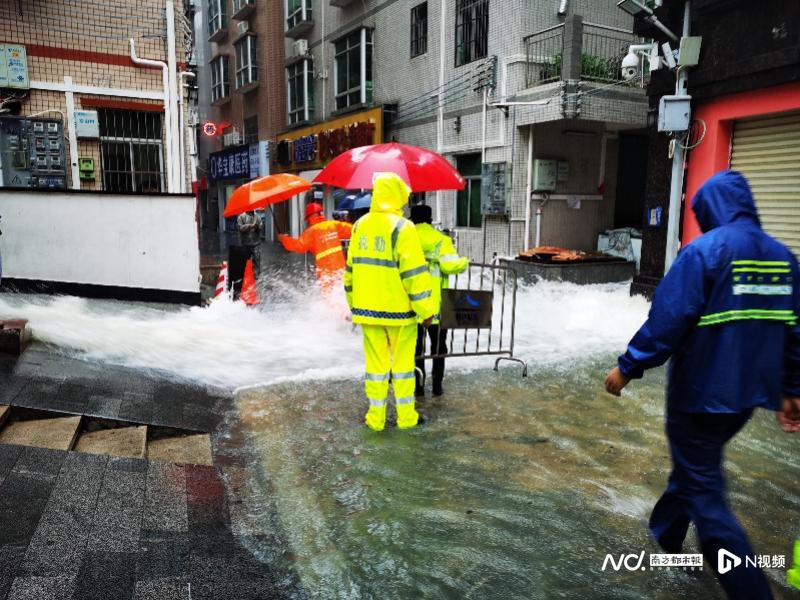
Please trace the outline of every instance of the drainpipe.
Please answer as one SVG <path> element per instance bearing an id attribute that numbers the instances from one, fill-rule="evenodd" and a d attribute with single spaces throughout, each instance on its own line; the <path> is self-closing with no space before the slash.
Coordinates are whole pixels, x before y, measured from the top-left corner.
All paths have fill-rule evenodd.
<path id="1" fill-rule="evenodd" d="M 180 140 L 180 135 L 178 117 L 178 82 L 176 58 L 175 16 L 173 0 L 166 0 L 167 53 L 169 96 L 169 109 L 171 113 L 170 123 L 171 127 L 169 131 L 170 142 L 173 147 L 173 156 L 179 154 Z M 174 193 L 180 191 L 185 184 L 185 165 L 181 162 L 173 172 L 173 180 L 172 185 Z"/>
<path id="2" fill-rule="evenodd" d="M 527 166 L 527 172 L 525 196 L 526 200 L 525 215 L 524 252 L 528 250 L 530 246 L 531 205 L 532 201 L 531 195 L 532 193 L 532 165 L 533 161 L 532 157 L 533 147 L 533 127 L 531 124 L 528 128 Z M 538 217 L 538 208 L 537 210 L 537 219 Z M 537 224 L 537 233 L 539 228 Z"/>
<path id="3" fill-rule="evenodd" d="M 130 38 L 130 57 L 134 64 L 144 66 L 160 67 L 162 71 L 162 81 L 164 100 L 165 128 L 167 133 L 166 156 L 166 174 L 167 192 L 174 193 L 172 173 L 174 169 L 173 154 L 173 147 L 169 139 L 171 128 L 171 112 L 168 107 L 169 97 L 169 81 L 168 68 L 167 64 L 162 61 L 140 58 L 136 56 L 135 43 L 133 38 Z"/>
<path id="4" fill-rule="evenodd" d="M 440 0 L 440 48 L 439 83 L 437 125 L 437 153 L 442 154 L 444 146 L 444 102 L 442 91 L 444 85 L 445 71 L 445 57 L 447 33 L 446 22 L 447 13 L 446 8 L 446 0 Z M 436 220 L 441 226 L 442 222 L 442 191 L 436 191 Z"/>
<path id="5" fill-rule="evenodd" d="M 183 71 L 178 74 L 180 81 L 178 100 L 179 112 L 179 126 L 180 130 L 179 145 L 179 157 L 181 168 L 181 173 L 183 174 L 186 162 L 186 131 L 184 102 L 185 83 L 184 79 L 188 77 L 195 77 L 194 73 L 187 71 Z M 187 193 L 186 180 L 185 176 L 181 177 L 178 188 L 183 193 Z M 193 169 L 191 174 L 193 182 L 195 179 L 195 172 Z"/>
<path id="6" fill-rule="evenodd" d="M 665 263 L 664 274 L 668 271 L 677 256 L 680 246 L 680 241 L 678 235 L 682 193 L 683 189 L 684 169 L 686 150 L 680 140 L 675 139 L 672 167 L 669 206 L 666 249 L 665 254 Z M 686 96 L 688 76 L 685 67 L 678 71 L 677 79 L 676 96 Z M 683 30 L 682 34 L 684 38 L 690 35 L 690 6 L 691 2 L 687 0 L 684 7 Z"/>
<path id="7" fill-rule="evenodd" d="M 548 198 L 548 194 L 541 194 L 541 199 L 536 209 L 536 218 L 535 241 L 535 247 L 540 246 L 541 242 L 541 223 L 544 207 L 547 202 Z"/>

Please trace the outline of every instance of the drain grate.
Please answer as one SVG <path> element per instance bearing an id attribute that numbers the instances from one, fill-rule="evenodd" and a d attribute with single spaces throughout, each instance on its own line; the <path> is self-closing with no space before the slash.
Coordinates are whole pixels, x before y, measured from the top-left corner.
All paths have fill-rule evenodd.
<path id="1" fill-rule="evenodd" d="M 29 446 L 119 457 L 145 459 L 184 464 L 213 465 L 209 434 L 178 429 L 81 415 L 73 415 L 52 411 L 0 405 L 0 443 Z"/>

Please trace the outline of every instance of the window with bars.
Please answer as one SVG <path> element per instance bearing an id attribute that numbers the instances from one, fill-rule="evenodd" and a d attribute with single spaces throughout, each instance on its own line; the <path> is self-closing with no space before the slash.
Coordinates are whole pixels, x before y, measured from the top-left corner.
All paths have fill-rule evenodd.
<path id="1" fill-rule="evenodd" d="M 243 129 L 244 143 L 249 144 L 258 142 L 259 138 L 258 123 L 258 115 L 254 115 L 243 119 Z"/>
<path id="2" fill-rule="evenodd" d="M 212 36 L 221 29 L 227 26 L 227 0 L 208 0 L 208 35 Z"/>
<path id="3" fill-rule="evenodd" d="M 456 227 L 480 228 L 482 223 L 481 210 L 481 153 L 456 156 L 456 167 L 465 179 L 466 184 L 463 190 L 457 191 L 456 210 Z"/>
<path id="4" fill-rule="evenodd" d="M 456 0 L 455 46 L 455 66 L 460 66 L 487 56 L 488 48 L 489 0 Z"/>
<path id="5" fill-rule="evenodd" d="M 287 67 L 287 86 L 289 114 L 289 124 L 293 124 L 311 120 L 314 112 L 314 85 L 312 64 L 310 60 L 301 60 Z"/>
<path id="6" fill-rule="evenodd" d="M 162 148 L 162 116 L 160 112 L 133 111 L 114 109 L 99 109 L 98 114 L 104 191 L 134 193 L 164 192 L 164 164 Z"/>
<path id="7" fill-rule="evenodd" d="M 427 9 L 427 2 L 424 2 L 411 9 L 410 51 L 410 57 L 413 58 L 427 53 L 427 26 L 428 22 Z"/>
<path id="8" fill-rule="evenodd" d="M 236 88 L 238 89 L 254 82 L 258 81 L 257 49 L 256 36 L 251 35 L 247 35 L 235 43 L 236 77 Z"/>
<path id="9" fill-rule="evenodd" d="M 336 110 L 356 105 L 371 103 L 373 98 L 373 82 L 372 65 L 373 31 L 362 27 L 335 42 L 334 78 L 335 84 Z"/>
<path id="10" fill-rule="evenodd" d="M 220 56 L 210 61 L 212 87 L 211 92 L 211 98 L 212 102 L 225 98 L 229 95 L 228 56 Z"/>
<path id="11" fill-rule="evenodd" d="M 286 0 L 286 20 L 287 30 L 290 30 L 302 22 L 312 20 L 312 4 L 311 0 Z"/>

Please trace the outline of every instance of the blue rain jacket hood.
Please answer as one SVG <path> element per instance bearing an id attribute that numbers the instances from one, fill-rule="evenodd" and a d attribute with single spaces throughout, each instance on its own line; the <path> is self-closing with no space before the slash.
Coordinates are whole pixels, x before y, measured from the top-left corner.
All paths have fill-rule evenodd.
<path id="1" fill-rule="evenodd" d="M 796 259 L 790 250 L 762 230 L 754 200 L 746 179 L 736 171 L 725 171 L 710 178 L 695 195 L 692 205 L 704 234 L 685 247 L 657 288 L 647 321 L 632 339 L 625 354 L 619 357 L 619 367 L 624 375 L 633 379 L 642 377 L 644 370 L 670 362 L 668 369 L 667 401 L 671 410 L 696 413 L 740 413 L 758 406 L 778 410 L 782 394 L 800 396 L 800 273 Z"/>
<path id="2" fill-rule="evenodd" d="M 701 188 L 694 197 L 692 207 L 702 231 L 706 233 L 718 227 L 739 221 L 749 221 L 761 225 L 748 181 L 739 173 L 735 171 L 723 171 L 711 177 Z"/>

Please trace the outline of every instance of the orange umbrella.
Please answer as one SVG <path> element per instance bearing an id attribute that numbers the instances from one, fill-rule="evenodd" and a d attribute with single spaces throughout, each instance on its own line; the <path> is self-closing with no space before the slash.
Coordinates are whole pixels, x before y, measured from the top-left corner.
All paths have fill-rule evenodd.
<path id="1" fill-rule="evenodd" d="M 288 173 L 279 173 L 258 178 L 240 186 L 233 192 L 223 213 L 226 218 L 284 201 L 298 194 L 311 188 L 311 183 L 303 178 Z"/>

